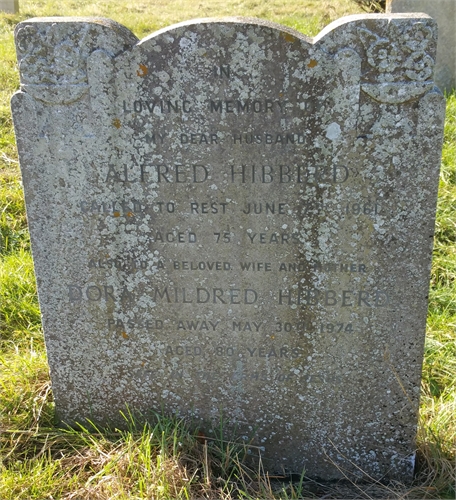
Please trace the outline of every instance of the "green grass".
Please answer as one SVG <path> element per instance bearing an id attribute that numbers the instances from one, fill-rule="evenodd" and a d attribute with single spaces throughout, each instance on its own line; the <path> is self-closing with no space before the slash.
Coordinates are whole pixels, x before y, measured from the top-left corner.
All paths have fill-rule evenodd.
<path id="1" fill-rule="evenodd" d="M 7 342 L 12 342 L 15 346 L 23 341 L 25 335 L 32 335 L 37 336 L 40 331 L 40 317 L 35 284 L 32 259 L 30 253 L 22 250 L 20 252 L 4 256 L 1 261 L 0 276 L 0 295 L 2 302 L 2 306 L 0 310 L 0 320 L 1 342 L 2 346 Z"/>
<path id="2" fill-rule="evenodd" d="M 352 1 L 299 0 L 295 2 L 244 0 L 193 2 L 183 0 L 126 2 L 122 1 L 20 0 L 21 12 L 17 15 L 0 15 L 0 467 L 0 500 L 63 499 L 69 500 L 206 498 L 283 499 L 310 497 L 342 498 L 348 493 L 331 486 L 322 487 L 302 480 L 281 483 L 267 476 L 261 468 L 251 470 L 244 460 L 248 445 L 226 441 L 223 435 L 223 422 L 207 436 L 202 436 L 196 429 L 184 422 L 159 415 L 146 426 L 137 428 L 134 417 L 126 413 L 127 431 L 91 428 L 71 430 L 57 428 L 54 424 L 54 408 L 39 313 L 21 185 L 8 100 L 19 86 L 12 32 L 16 23 L 28 17 L 58 15 L 90 15 L 109 17 L 127 26 L 140 38 L 159 28 L 190 18 L 232 15 L 248 15 L 280 22 L 314 37 L 327 23 L 341 16 L 361 12 L 361 8 Z M 442 165 L 423 377 L 418 446 L 419 469 L 415 484 L 410 488 L 370 486 L 363 498 L 455 498 L 456 392 L 456 94 L 447 95 L 447 115 Z"/>
<path id="3" fill-rule="evenodd" d="M 3 202 L 0 206 L 0 255 L 8 255 L 22 250 L 29 251 L 29 237 L 26 220 L 22 188 L 19 177 L 16 172 L 8 171 L 6 168 L 0 175 L 0 198 Z"/>

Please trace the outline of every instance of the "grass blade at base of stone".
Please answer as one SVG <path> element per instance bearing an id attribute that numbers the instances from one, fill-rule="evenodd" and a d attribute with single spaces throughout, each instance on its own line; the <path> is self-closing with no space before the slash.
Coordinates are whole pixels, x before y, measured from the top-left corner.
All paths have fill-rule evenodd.
<path id="1" fill-rule="evenodd" d="M 4 500 L 20 498 L 44 498 L 57 495 L 61 498 L 97 499 L 126 498 L 177 498 L 253 498 L 248 493 L 252 488 L 254 474 L 237 457 L 243 446 L 226 440 L 220 449 L 218 439 L 206 439 L 194 432 L 181 420 L 157 416 L 155 421 L 141 427 L 130 420 L 129 431 L 100 429 L 89 422 L 73 430 L 43 429 L 28 432 L 10 431 L 16 438 L 19 434 L 28 445 L 27 449 L 18 446 L 3 456 L 1 467 L 0 497 Z M 2 443 L 3 448 L 5 437 L 10 433 L 5 433 Z M 262 498 L 266 490 L 262 487 Z M 16 476 L 20 477 L 20 481 L 15 481 Z M 263 498 L 276 498 L 269 495 Z"/>

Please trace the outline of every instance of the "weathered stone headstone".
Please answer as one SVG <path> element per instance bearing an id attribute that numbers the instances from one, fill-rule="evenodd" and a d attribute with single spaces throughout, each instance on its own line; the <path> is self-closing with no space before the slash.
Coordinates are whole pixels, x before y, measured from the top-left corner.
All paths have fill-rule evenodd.
<path id="1" fill-rule="evenodd" d="M 19 12 L 19 4 L 18 0 L 0 0 L 0 12 L 11 13 L 15 13 Z"/>
<path id="2" fill-rule="evenodd" d="M 438 22 L 438 41 L 435 71 L 435 82 L 442 90 L 451 91 L 456 85 L 456 0 L 387 0 L 386 7 L 386 12 L 391 13 L 420 12 L 428 14 Z"/>
<path id="3" fill-rule="evenodd" d="M 427 17 L 377 15 L 343 18 L 312 40 L 286 27 L 244 18 L 201 20 L 169 27 L 139 42 L 128 30 L 110 21 L 95 19 L 32 19 L 17 26 L 16 39 L 22 86 L 12 101 L 46 341 L 58 417 L 68 423 L 89 418 L 97 422 L 118 422 L 126 405 L 135 412 L 165 411 L 194 419 L 203 428 L 224 413 L 233 428 L 259 447 L 267 470 L 297 472 L 328 479 L 348 474 L 409 479 L 413 468 L 422 357 L 445 100 L 432 82 L 436 37 L 435 22 Z"/>

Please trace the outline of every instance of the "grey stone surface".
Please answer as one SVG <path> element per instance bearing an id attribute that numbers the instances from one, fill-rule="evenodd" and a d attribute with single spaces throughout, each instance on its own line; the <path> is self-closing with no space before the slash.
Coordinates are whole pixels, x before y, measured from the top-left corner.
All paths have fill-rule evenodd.
<path id="1" fill-rule="evenodd" d="M 456 85 L 456 0 L 387 0 L 386 7 L 386 11 L 389 13 L 421 12 L 429 15 L 437 21 L 438 25 L 438 43 L 435 70 L 435 81 L 438 87 L 442 90 L 451 91 Z"/>
<path id="2" fill-rule="evenodd" d="M 15 13 L 19 12 L 19 4 L 18 0 L 0 0 L 0 12 L 11 13 Z"/>
<path id="3" fill-rule="evenodd" d="M 57 414 L 67 424 L 87 418 L 100 422 L 120 422 L 119 410 L 171 412 L 193 420 L 203 430 L 223 412 L 231 427 L 259 448 L 266 470 L 296 472 L 327 479 L 348 475 L 410 479 L 413 469 L 422 357 L 445 102 L 432 80 L 437 28 L 429 17 L 372 15 L 348 17 L 331 25 L 313 40 L 287 28 L 257 20 L 241 18 L 198 20 L 166 28 L 139 42 L 128 30 L 110 21 L 95 19 L 32 19 L 17 25 L 16 39 L 22 86 L 12 102 L 40 300 Z"/>

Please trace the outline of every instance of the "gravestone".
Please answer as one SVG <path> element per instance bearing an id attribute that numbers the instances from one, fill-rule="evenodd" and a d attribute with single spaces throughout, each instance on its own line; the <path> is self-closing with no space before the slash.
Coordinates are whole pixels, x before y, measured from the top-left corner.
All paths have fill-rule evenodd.
<path id="1" fill-rule="evenodd" d="M 449 92 L 456 87 L 456 0 L 387 0 L 386 7 L 387 13 L 423 12 L 427 14 L 436 20 L 438 24 L 438 43 L 435 70 L 435 82 L 441 89 Z"/>
<path id="2" fill-rule="evenodd" d="M 19 12 L 19 4 L 18 0 L 0 0 L 0 12 L 11 13 L 15 13 Z"/>
<path id="3" fill-rule="evenodd" d="M 286 27 L 247 18 L 201 20 L 174 25 L 139 41 L 126 29 L 106 19 L 36 18 L 17 25 L 16 40 L 22 86 L 12 101 L 38 287 L 57 414 L 67 425 L 84 419 L 120 425 L 125 407 L 145 417 L 155 410 L 188 418 L 204 432 L 224 414 L 229 429 L 254 445 L 268 471 L 301 473 L 325 479 L 363 476 L 410 479 L 413 471 L 419 393 L 445 102 L 432 80 L 437 28 L 429 17 L 372 15 L 346 18 L 329 26 L 313 40 Z"/>

